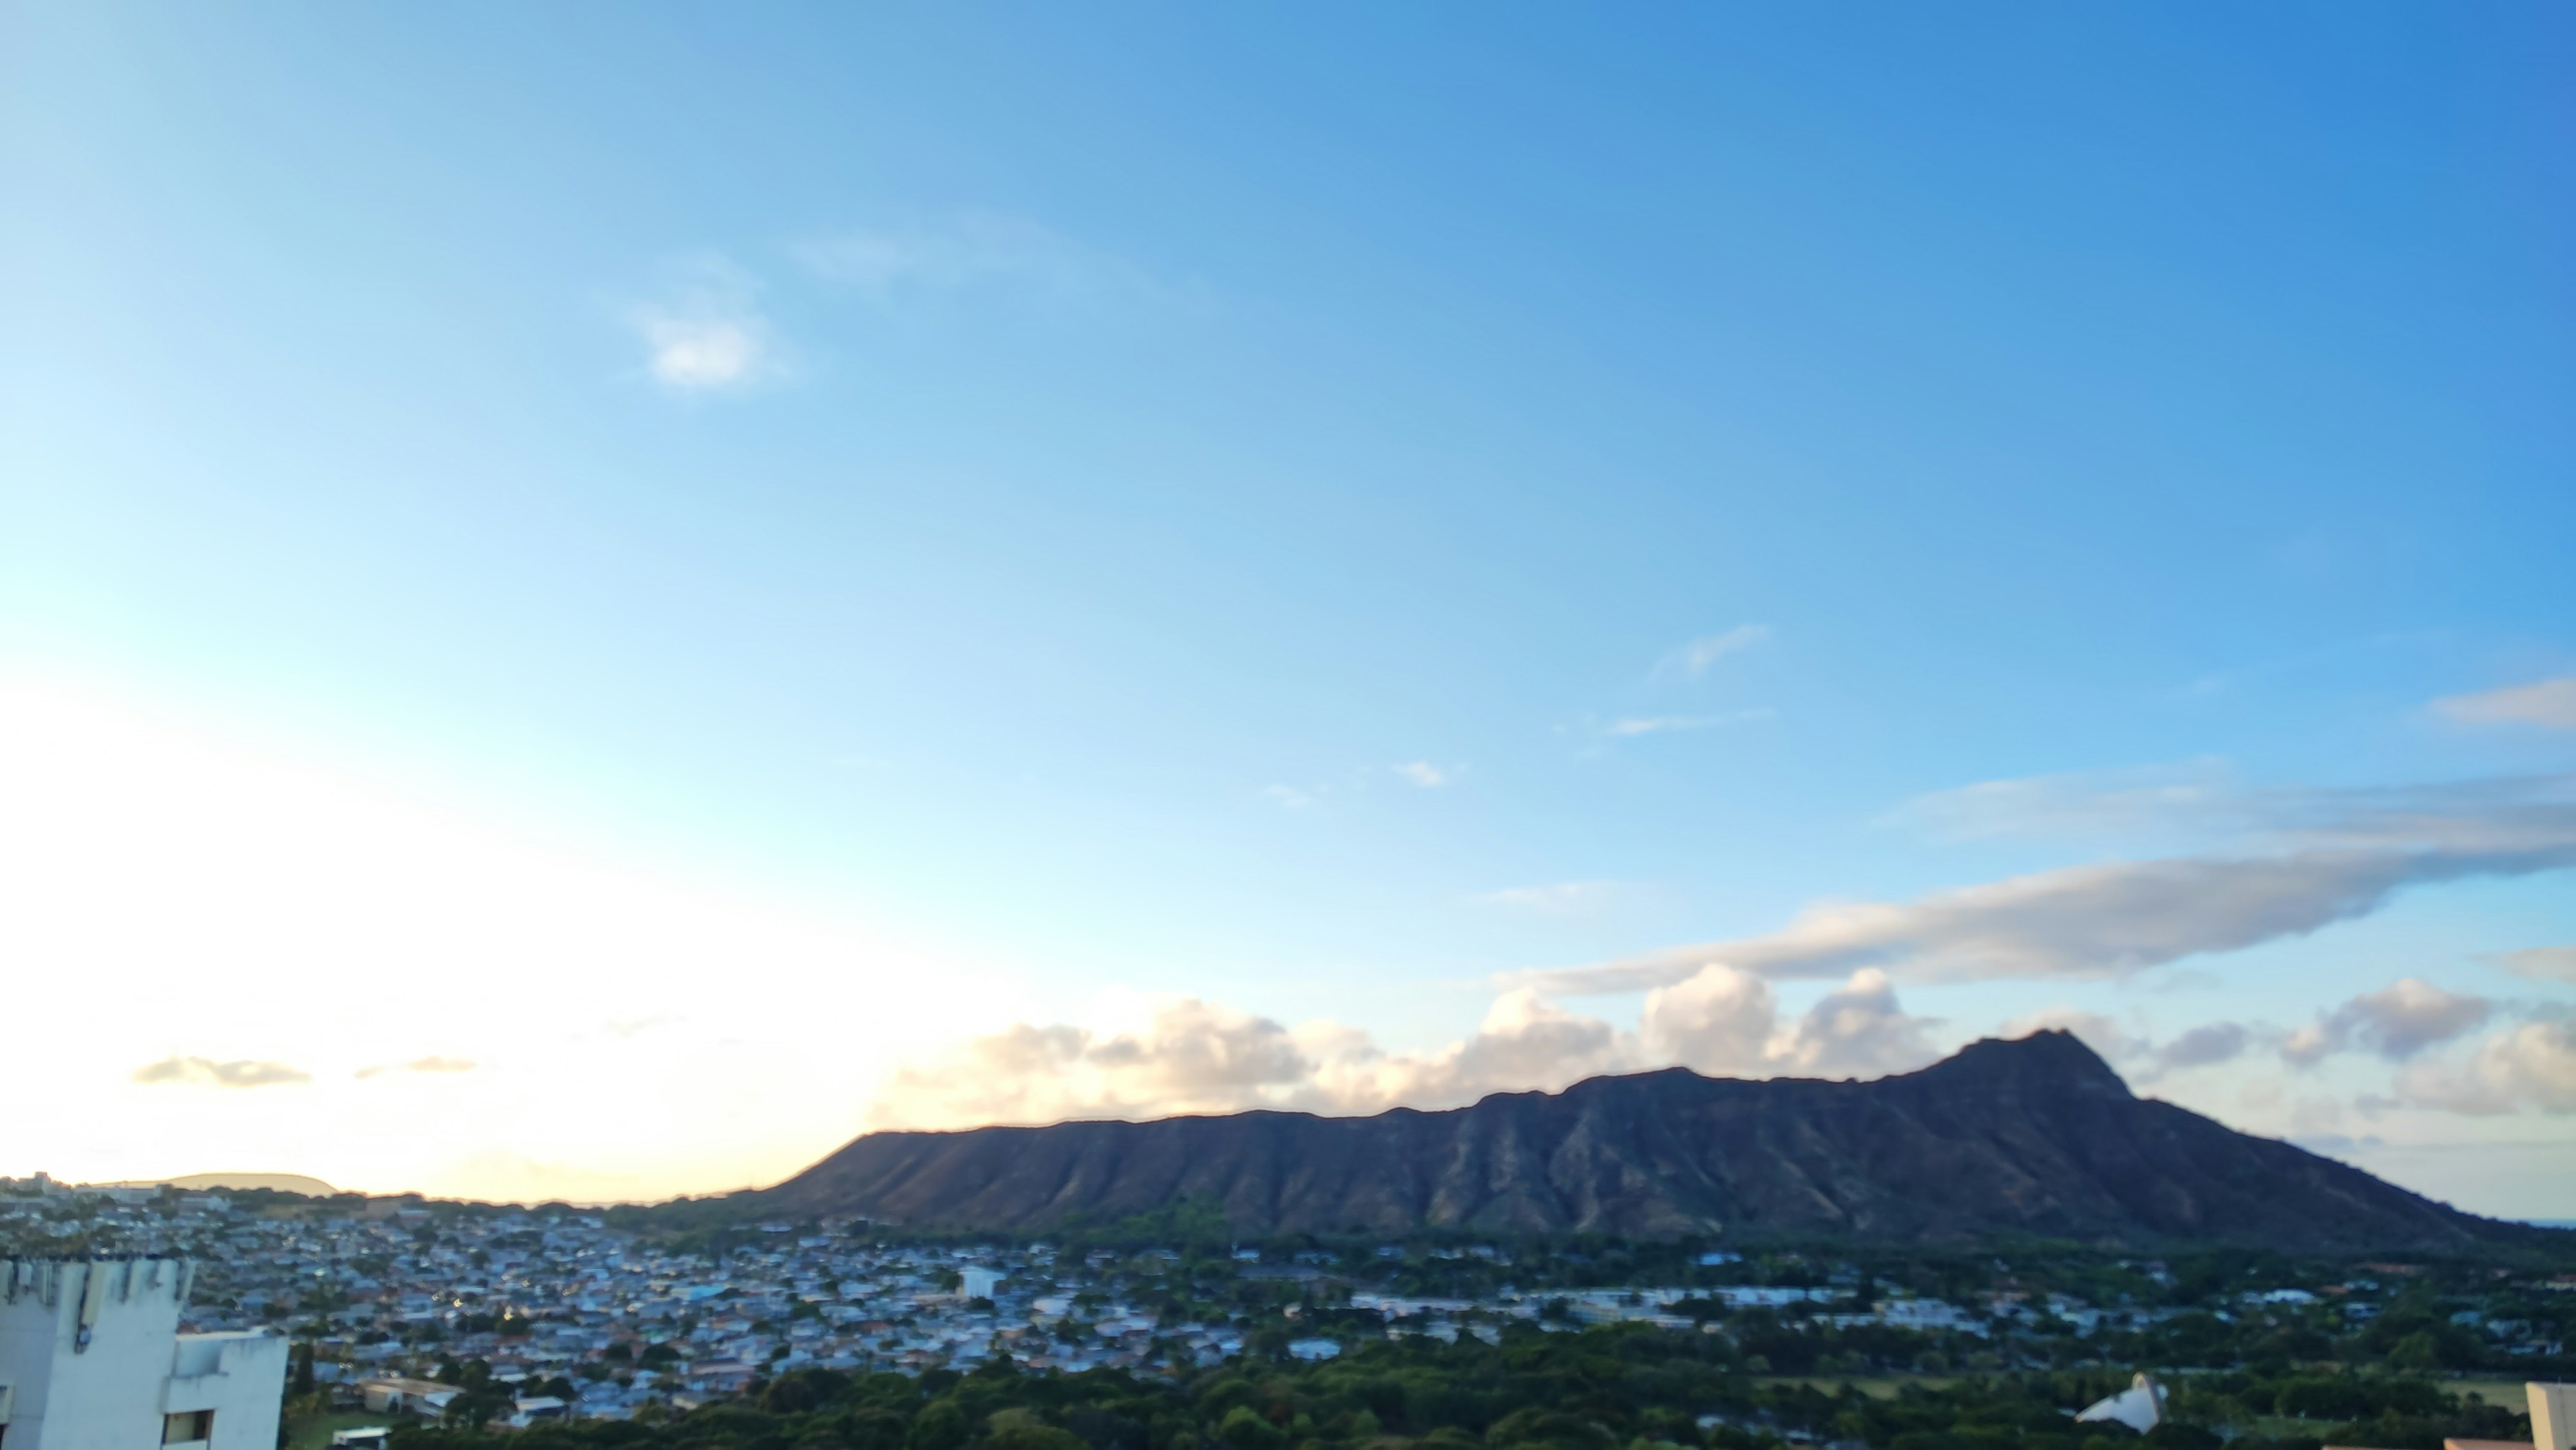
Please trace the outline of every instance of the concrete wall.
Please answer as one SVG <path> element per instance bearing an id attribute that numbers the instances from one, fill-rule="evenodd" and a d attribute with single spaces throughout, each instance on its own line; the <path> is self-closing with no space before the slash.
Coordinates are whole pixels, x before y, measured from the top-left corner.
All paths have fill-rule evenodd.
<path id="1" fill-rule="evenodd" d="M 127 1450 L 160 1444 L 162 1429 L 161 1387 L 169 1369 L 186 1272 L 176 1260 L 89 1261 L 22 1261 L 0 1269 L 0 1370 L 15 1386 L 9 1450 Z M 10 1266 L 18 1269 L 17 1295 L 7 1295 Z"/>
<path id="2" fill-rule="evenodd" d="M 290 1342 L 284 1337 L 260 1334 L 211 1334 L 179 1336 L 176 1353 L 182 1363 L 200 1354 L 215 1359 L 215 1368 L 204 1376 L 185 1379 L 174 1376 L 168 1384 L 175 1395 L 183 1383 L 204 1402 L 183 1407 L 216 1409 L 213 1438 L 207 1450 L 273 1450 L 277 1443 L 282 1393 L 289 1364 Z"/>
<path id="3" fill-rule="evenodd" d="M 177 1325 L 192 1274 L 184 1260 L 141 1259 L 93 1261 L 0 1261 L 0 1380 L 13 1388 L 7 1442 L 9 1450 L 152 1450 L 162 1444 L 165 1414 L 198 1410 L 215 1410 L 211 1450 L 274 1450 L 289 1342 L 267 1334 L 178 1336 Z"/>

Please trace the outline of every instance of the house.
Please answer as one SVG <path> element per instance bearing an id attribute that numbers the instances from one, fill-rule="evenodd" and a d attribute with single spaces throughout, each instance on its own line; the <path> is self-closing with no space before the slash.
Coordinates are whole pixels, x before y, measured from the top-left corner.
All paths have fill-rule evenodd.
<path id="1" fill-rule="evenodd" d="M 359 1388 L 363 1407 L 371 1413 L 405 1413 L 435 1419 L 459 1393 L 457 1387 L 436 1381 L 399 1377 L 374 1377 L 360 1381 Z"/>
<path id="2" fill-rule="evenodd" d="M 540 1421 L 569 1419 L 569 1410 L 564 1400 L 550 1396 L 516 1398 L 513 1402 L 513 1411 L 506 1423 L 513 1428 L 525 1428 Z"/>

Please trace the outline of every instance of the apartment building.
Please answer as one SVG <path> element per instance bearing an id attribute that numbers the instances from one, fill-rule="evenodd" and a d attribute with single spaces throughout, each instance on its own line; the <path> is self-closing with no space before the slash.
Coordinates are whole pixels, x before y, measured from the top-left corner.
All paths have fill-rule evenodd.
<path id="1" fill-rule="evenodd" d="M 185 1258 L 145 1257 L 0 1260 L 0 1438 L 13 1450 L 275 1450 L 289 1341 L 265 1331 L 181 1335 L 178 1328 L 195 1270 Z"/>

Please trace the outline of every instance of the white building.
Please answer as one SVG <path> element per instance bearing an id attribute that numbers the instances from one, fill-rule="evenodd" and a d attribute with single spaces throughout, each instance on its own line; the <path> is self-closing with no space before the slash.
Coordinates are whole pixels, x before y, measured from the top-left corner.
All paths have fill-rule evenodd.
<path id="1" fill-rule="evenodd" d="M 960 1297 L 965 1299 L 992 1298 L 997 1291 L 1003 1277 L 1000 1273 L 990 1268 L 969 1266 L 961 1270 Z"/>
<path id="2" fill-rule="evenodd" d="M 261 1332 L 181 1335 L 177 1326 L 194 1271 L 186 1260 L 154 1257 L 86 1260 L 0 1260 L 0 1428 L 11 1450 L 275 1450 L 288 1357 L 288 1340 Z"/>
<path id="3" fill-rule="evenodd" d="M 2098 1401 L 2074 1416 L 2078 1423 L 2119 1422 L 2142 1434 L 2154 1429 L 2161 1419 L 2166 1399 L 2165 1391 L 2151 1376 L 2141 1372 L 2133 1376 L 2132 1386 L 2129 1390 Z"/>

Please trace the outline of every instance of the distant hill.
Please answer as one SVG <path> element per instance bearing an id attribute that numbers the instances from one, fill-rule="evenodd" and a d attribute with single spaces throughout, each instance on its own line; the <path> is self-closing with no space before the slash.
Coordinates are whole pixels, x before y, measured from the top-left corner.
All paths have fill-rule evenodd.
<path id="1" fill-rule="evenodd" d="M 193 1191 L 264 1189 L 316 1197 L 330 1197 L 339 1191 L 326 1182 L 309 1176 L 279 1173 L 207 1173 L 160 1180 L 138 1180 L 102 1185 L 117 1188 L 139 1188 L 167 1186 Z"/>
<path id="2" fill-rule="evenodd" d="M 2178 1106 L 2138 1098 L 2105 1062 L 2069 1033 L 2045 1032 L 2015 1041 L 1984 1040 L 1923 1071 L 1867 1082 L 1715 1079 L 1678 1069 L 1586 1080 L 1560 1093 L 1497 1094 L 1465 1109 L 1338 1118 L 1269 1111 L 1163 1120 L 867 1134 L 777 1187 L 734 1197 L 741 1209 L 776 1215 L 846 1213 L 922 1227 L 1033 1231 L 1104 1224 L 1190 1202 L 1214 1206 L 1234 1232 L 1392 1233 L 1446 1227 L 1499 1233 L 1592 1231 L 1654 1236 L 1721 1234 L 1730 1240 L 1835 1239 L 1929 1246 L 2028 1234 L 2130 1248 L 2189 1241 L 2303 1250 L 2366 1249 L 2467 1250 L 2568 1242 L 2557 1232 L 2471 1216 L 2283 1142 L 2243 1134 Z"/>

